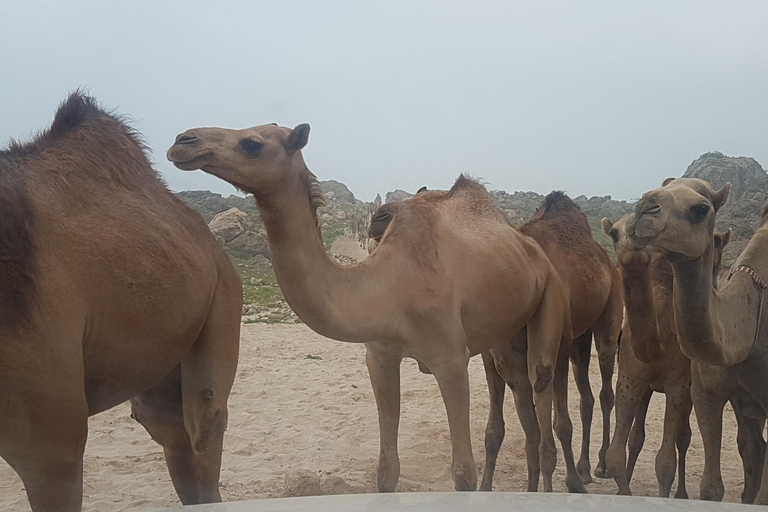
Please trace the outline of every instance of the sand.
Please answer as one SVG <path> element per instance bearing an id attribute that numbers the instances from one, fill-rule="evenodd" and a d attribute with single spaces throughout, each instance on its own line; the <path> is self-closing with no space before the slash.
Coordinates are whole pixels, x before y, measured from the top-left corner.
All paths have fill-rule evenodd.
<path id="1" fill-rule="evenodd" d="M 244 324 L 239 369 L 230 400 L 230 414 L 221 479 L 222 497 L 228 501 L 313 493 L 367 493 L 376 491 L 375 477 L 378 449 L 378 429 L 376 408 L 364 360 L 365 346 L 331 341 L 316 334 L 302 324 L 292 325 Z M 90 432 L 85 456 L 84 511 L 109 511 L 170 506 L 179 504 L 166 469 L 161 449 L 129 415 L 129 407 L 124 404 L 90 419 Z M 450 469 L 450 438 L 444 409 L 434 377 L 420 373 L 414 360 L 406 359 L 402 366 L 402 408 L 399 441 L 401 462 L 400 491 L 453 491 Z M 509 392 L 505 406 L 507 432 L 497 466 L 494 491 L 524 491 L 527 478 L 522 430 L 517 420 Z M 653 461 L 661 440 L 664 406 L 663 395 L 655 395 L 648 411 L 646 449 L 641 453 L 631 487 L 635 495 L 656 496 L 657 490 Z M 470 361 L 472 445 L 480 474 L 484 458 L 483 436 L 488 409 L 487 389 L 480 357 Z M 739 501 L 743 483 L 742 465 L 736 447 L 736 425 L 730 408 L 725 415 L 722 466 L 727 501 Z M 21 482 L 12 470 L 0 459 L 0 510 L 11 512 L 30 510 Z M 693 439 L 688 455 L 687 488 L 691 498 L 697 498 L 703 463 L 702 442 L 693 416 Z M 574 449 L 578 456 L 581 432 L 575 386 L 571 383 L 570 408 L 574 426 Z M 342 237 L 334 244 L 333 252 L 359 258 L 366 256 L 355 241 Z M 599 405 L 596 409 L 591 441 L 593 469 L 601 437 Z M 616 493 L 613 480 L 599 480 L 587 487 L 590 493 Z M 554 477 L 556 491 L 565 491 L 562 457 Z M 595 396 L 600 382 L 596 359 L 589 370 Z"/>
<path id="2" fill-rule="evenodd" d="M 287 476 L 293 490 L 301 493 L 302 469 L 319 478 L 321 492 L 375 492 L 375 472 L 378 449 L 378 430 L 376 409 L 364 361 L 364 346 L 332 341 L 319 336 L 303 325 L 244 324 L 240 365 L 230 402 L 230 420 L 220 484 L 225 501 L 285 496 Z M 84 511 L 117 511 L 140 507 L 158 507 L 178 504 L 161 451 L 139 424 L 129 418 L 129 407 L 125 404 L 92 418 L 85 458 Z M 398 491 L 446 491 L 454 489 L 450 474 L 450 443 L 445 413 L 434 377 L 419 373 L 415 361 L 408 359 L 402 365 L 402 412 L 400 432 L 401 475 Z M 507 435 L 499 458 L 494 490 L 524 491 L 526 474 L 522 434 L 510 396 L 506 403 Z M 655 452 L 659 445 L 663 415 L 663 397 L 655 394 L 648 415 L 646 448 L 641 454 L 632 484 L 634 494 L 654 496 L 657 489 L 653 467 Z M 481 358 L 472 359 L 470 366 L 472 396 L 471 413 L 474 453 L 480 470 L 484 456 L 483 433 L 489 405 Z M 723 470 L 727 501 L 739 501 L 743 476 L 735 442 L 736 427 L 731 411 L 725 412 Z M 22 484 L 11 469 L 0 460 L 0 511 L 29 511 Z M 698 497 L 698 486 L 704 463 L 700 436 L 693 420 L 693 439 L 688 458 L 688 490 L 692 498 Z M 606 480 L 587 486 L 591 493 L 615 493 L 614 481 Z M 576 431 L 576 449 L 580 440 L 577 396 L 573 389 L 570 403 Z M 595 466 L 601 430 L 596 424 L 592 433 L 592 462 Z M 562 459 L 555 474 L 555 490 L 564 492 Z M 594 390 L 599 384 L 596 360 L 590 369 Z M 311 493 L 316 480 L 303 490 Z"/>

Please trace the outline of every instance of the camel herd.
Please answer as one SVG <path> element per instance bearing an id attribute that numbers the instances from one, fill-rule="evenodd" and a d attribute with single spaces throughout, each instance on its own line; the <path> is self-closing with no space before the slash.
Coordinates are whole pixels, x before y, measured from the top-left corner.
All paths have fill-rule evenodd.
<path id="1" fill-rule="evenodd" d="M 685 457 L 691 439 L 690 414 L 694 408 L 706 453 L 700 498 L 722 500 L 720 453 L 724 405 L 731 402 L 738 422 L 738 447 L 744 464 L 744 503 L 768 504 L 768 478 L 764 432 L 768 402 L 768 331 L 762 313 L 768 266 L 768 207 L 754 237 L 729 271 L 720 270 L 722 252 L 731 235 L 714 230 L 716 214 L 728 198 L 729 185 L 719 190 L 698 179 L 670 179 L 642 196 L 633 213 L 602 225 L 614 244 L 618 264 L 594 241 L 585 216 L 565 194 L 553 191 L 527 223 L 513 227 L 480 183 L 462 174 L 449 191 L 420 190 L 412 199 L 383 205 L 354 219 L 358 240 L 373 239 L 366 261 L 343 267 L 328 255 L 321 237 L 317 209 L 324 204 L 323 191 L 301 156 L 311 131 L 306 123 L 291 129 L 271 124 L 240 130 L 195 127 L 177 136 L 166 157 L 180 170 L 203 170 L 254 196 L 268 235 L 274 272 L 288 304 L 311 329 L 334 340 L 366 344 L 366 361 L 378 410 L 380 437 L 377 482 L 379 492 L 395 491 L 399 477 L 400 361 L 409 356 L 437 380 L 447 413 L 452 447 L 452 475 L 457 491 L 479 488 L 470 434 L 468 361 L 481 353 L 491 396 L 480 490 L 490 490 L 504 432 L 503 399 L 509 385 L 525 435 L 529 491 L 552 491 L 558 438 L 566 468 L 565 484 L 570 492 L 582 492 L 593 479 L 588 444 L 595 400 L 587 377 L 594 337 L 601 377 L 602 442 L 594 476 L 615 479 L 620 494 L 629 494 L 633 469 L 645 437 L 645 415 L 653 392 L 667 396 L 662 443 L 655 461 L 660 496 L 669 497 L 677 473 L 677 498 L 686 498 Z M 175 198 L 151 166 L 140 138 L 122 119 L 101 109 L 93 99 L 77 92 L 61 105 L 50 128 L 27 143 L 12 142 L 0 155 L 0 456 L 21 476 L 33 511 L 79 511 L 82 503 L 83 459 L 88 417 L 131 399 L 132 415 L 162 447 L 175 489 L 184 504 L 220 501 L 218 486 L 228 399 L 238 360 L 242 288 L 236 272 L 201 218 Z M 569 362 L 580 394 L 582 438 L 578 462 L 574 456 L 568 402 Z M 616 419 L 612 437 L 610 415 L 615 401 Z M 618 381 L 612 386 L 618 352 Z"/>

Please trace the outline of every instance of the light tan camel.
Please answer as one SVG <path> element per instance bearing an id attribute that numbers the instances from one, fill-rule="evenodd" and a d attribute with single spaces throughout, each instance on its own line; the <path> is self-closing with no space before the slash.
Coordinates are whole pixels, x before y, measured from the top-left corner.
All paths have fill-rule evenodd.
<path id="1" fill-rule="evenodd" d="M 0 454 L 22 478 L 33 512 L 81 510 L 83 485 L 83 455 L 88 429 L 88 418 L 134 397 L 133 413 L 164 449 L 170 475 L 183 504 L 220 501 L 218 486 L 223 435 L 227 422 L 227 400 L 237 366 L 242 295 L 239 278 L 200 216 L 177 200 L 151 167 L 136 133 L 119 118 L 101 110 L 92 98 L 74 92 L 60 107 L 50 128 L 25 145 L 14 142 L 0 154 L 0 401 Z"/>
<path id="2" fill-rule="evenodd" d="M 614 224 L 607 218 L 602 220 L 603 231 L 612 238 L 623 280 L 626 314 L 623 330 L 623 347 L 619 359 L 619 375 L 617 383 L 616 424 L 613 439 L 607 455 L 608 474 L 616 480 L 620 494 L 631 495 L 629 484 L 638 457 L 645 439 L 645 421 L 648 405 L 654 392 L 665 393 L 666 399 L 662 444 L 657 454 L 655 467 L 660 497 L 669 497 L 677 466 L 679 477 L 676 498 L 688 498 L 685 482 L 685 460 L 691 437 L 689 418 L 692 406 L 690 395 L 690 361 L 679 349 L 672 310 L 673 276 L 671 266 L 661 255 L 646 248 L 638 248 L 625 232 L 629 214 Z M 719 260 L 722 260 L 723 238 L 720 235 Z M 627 461 L 627 444 L 629 440 L 629 458 Z"/>
<path id="3" fill-rule="evenodd" d="M 274 271 L 289 305 L 310 328 L 325 336 L 341 341 L 366 343 L 366 359 L 379 414 L 380 446 L 377 482 L 380 491 L 394 491 L 400 474 L 397 439 L 400 411 L 400 361 L 407 356 L 423 362 L 436 377 L 446 407 L 452 444 L 452 473 L 456 490 L 475 490 L 477 481 L 469 428 L 469 385 L 467 367 L 470 357 L 507 340 L 528 324 L 528 375 L 535 391 L 536 412 L 542 427 L 541 460 L 546 471 L 553 471 L 556 461 L 552 422 L 553 376 L 562 335 L 570 338 L 568 313 L 560 279 L 539 246 L 510 227 L 482 185 L 461 175 L 450 191 L 429 191 L 403 202 L 406 214 L 397 216 L 378 246 L 363 263 L 343 267 L 328 256 L 321 241 L 316 210 L 324 199 L 316 179 L 305 166 L 301 151 L 308 141 L 309 125 L 303 124 L 292 130 L 270 124 L 242 130 L 195 128 L 178 135 L 167 156 L 180 170 L 202 169 L 254 195 L 268 234 Z M 563 415 L 558 416 L 558 435 L 566 429 Z M 551 491 L 551 477 L 544 485 Z"/>
<path id="4" fill-rule="evenodd" d="M 768 365 L 768 327 L 762 310 L 765 286 L 762 276 L 768 275 L 768 208 L 764 209 L 762 224 L 732 267 L 728 281 L 713 289 L 714 231 L 716 213 L 727 200 L 730 184 L 716 191 L 705 180 L 667 179 L 662 187 L 644 194 L 627 226 L 627 232 L 634 242 L 661 252 L 672 265 L 674 276 L 673 306 L 680 347 L 683 353 L 696 363 L 692 367 L 692 397 L 705 450 L 705 466 L 700 489 L 702 499 L 721 500 L 724 492 L 720 469 L 720 456 L 722 437 L 722 416 L 725 403 L 730 400 L 750 422 L 742 427 L 746 433 L 739 442 L 746 469 L 751 468 L 753 473 L 745 475 L 744 499 L 750 499 L 753 490 L 747 489 L 752 477 L 760 476 L 760 484 L 754 502 L 763 505 L 768 504 L 768 472 L 756 457 L 765 456 L 762 428 L 768 408 L 768 388 L 765 384 Z M 756 448 L 745 446 L 750 441 Z"/>
<path id="5" fill-rule="evenodd" d="M 589 456 L 590 438 L 594 401 L 588 373 L 591 356 L 593 332 L 598 354 L 602 380 L 600 398 L 603 422 L 603 438 L 595 475 L 602 477 L 605 471 L 605 454 L 610 442 L 610 417 L 614 399 L 612 380 L 618 339 L 621 328 L 623 307 L 620 276 L 605 250 L 594 241 L 587 219 L 581 210 L 563 192 L 551 192 L 531 219 L 517 228 L 521 233 L 534 239 L 542 248 L 565 283 L 570 299 L 570 314 L 574 341 L 569 340 L 563 350 L 569 351 L 577 386 L 581 399 L 582 442 L 580 459 L 577 465 L 578 473 L 586 484 L 592 482 Z M 496 347 L 483 355 L 490 396 L 490 406 L 485 438 L 486 458 L 481 490 L 491 491 L 496 461 L 505 432 L 503 409 L 505 381 L 513 392 L 518 415 L 526 436 L 526 449 L 528 461 L 528 491 L 535 491 L 538 486 L 538 465 L 536 449 L 539 433 L 533 408 L 530 385 L 519 376 L 526 368 L 524 338 Z M 563 400 L 567 405 L 567 364 L 560 385 L 555 387 L 556 400 Z"/>

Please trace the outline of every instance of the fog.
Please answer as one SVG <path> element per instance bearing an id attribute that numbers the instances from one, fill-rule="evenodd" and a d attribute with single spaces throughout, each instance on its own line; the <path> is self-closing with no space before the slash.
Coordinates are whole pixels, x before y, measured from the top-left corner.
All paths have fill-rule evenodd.
<path id="1" fill-rule="evenodd" d="M 50 123 L 56 106 L 72 90 L 83 86 L 105 106 L 130 115 L 155 152 L 155 161 L 173 190 L 208 189 L 229 195 L 234 188 L 199 171 L 187 173 L 174 169 L 163 156 L 177 133 L 196 126 L 244 127 L 272 122 L 289 126 L 308 121 L 313 129 L 304 155 L 310 169 L 322 179 L 337 179 L 366 201 L 391 189 L 448 188 L 461 171 L 485 179 L 491 189 L 547 191 L 560 188 L 574 195 L 610 195 L 619 199 L 634 199 L 669 176 L 680 175 L 694 158 L 709 150 L 752 157 L 768 165 L 768 3 L 761 1 L 723 2 L 706 1 L 596 2 L 449 2 L 443 1 L 329 2 L 184 2 L 6 2 L 0 8 L 3 73 L 0 85 L 0 140 L 27 137 Z"/>

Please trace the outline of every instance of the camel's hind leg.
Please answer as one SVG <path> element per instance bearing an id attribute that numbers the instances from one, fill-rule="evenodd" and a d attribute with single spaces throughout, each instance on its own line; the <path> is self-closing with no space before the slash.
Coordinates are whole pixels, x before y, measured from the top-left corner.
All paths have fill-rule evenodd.
<path id="1" fill-rule="evenodd" d="M 518 417 L 525 434 L 525 446 L 528 475 L 527 492 L 534 492 L 538 490 L 540 467 L 538 451 L 541 437 L 533 399 L 533 390 L 528 379 L 527 370 L 526 352 L 527 348 L 526 333 L 525 329 L 516 336 L 514 341 L 491 350 L 493 357 L 491 363 L 495 362 L 494 373 L 502 378 L 501 385 L 505 382 L 512 390 Z M 493 473 L 492 468 L 486 486 L 480 490 L 491 490 Z M 489 449 L 487 435 L 486 440 L 486 453 Z M 503 405 L 503 400 L 498 400 L 499 408 Z M 486 474 L 484 474 L 483 485 L 486 485 Z M 492 446 L 496 454 L 499 447 Z M 491 413 L 489 413 L 489 428 L 491 423 Z M 497 402 L 492 397 L 492 403 Z"/>
<path id="2" fill-rule="evenodd" d="M 482 356 L 489 393 L 489 413 L 485 433 L 485 463 L 480 491 L 491 491 L 498 454 L 505 435 L 505 424 L 503 414 L 503 408 L 506 382 L 497 371 L 493 356 L 488 352 L 482 352 Z"/>
<path id="3" fill-rule="evenodd" d="M 131 400 L 132 412 L 131 416 L 144 426 L 154 441 L 162 446 L 170 476 L 182 504 L 187 505 L 222 501 L 218 488 L 223 435 L 205 452 L 195 452 L 184 424 L 181 384 L 181 370 L 180 365 L 154 387 Z"/>
<path id="4" fill-rule="evenodd" d="M 568 378 L 570 346 L 564 339 L 560 349 L 554 375 L 555 431 L 563 449 L 563 456 L 566 467 L 566 477 L 565 482 L 569 493 L 587 493 L 582 479 L 576 468 L 572 445 L 573 428 L 568 408 Z"/>
<path id="5" fill-rule="evenodd" d="M 17 342 L 5 338 L 0 341 L 0 412 L 0 455 L 17 472 L 24 485 L 33 512 L 80 512 L 82 504 L 83 480 L 83 454 L 87 436 L 88 410 L 83 382 L 82 355 L 76 355 L 76 360 L 61 352 L 60 347 L 76 347 L 79 342 L 66 343 L 60 339 L 56 339 L 55 347 L 46 346 L 38 340 L 24 340 Z M 26 362 L 21 367 L 3 365 L 7 362 Z M 44 352 L 37 352 L 42 347 Z"/>
<path id="6" fill-rule="evenodd" d="M 594 398 L 589 379 L 589 366 L 591 357 L 592 339 L 592 331 L 589 330 L 574 340 L 571 349 L 571 359 L 575 380 L 580 397 L 580 413 L 582 425 L 582 437 L 581 452 L 577 467 L 578 472 L 585 484 L 592 483 L 591 467 L 589 459 L 591 427 L 594 408 Z"/>
<path id="7" fill-rule="evenodd" d="M 534 391 L 534 401 L 541 437 L 539 457 L 543 479 L 543 491 L 553 492 L 552 479 L 557 457 L 553 433 L 552 412 L 554 397 L 554 379 L 558 362 L 558 356 L 562 342 L 564 319 L 563 307 L 566 302 L 559 282 L 552 282 L 547 285 L 537 310 L 527 326 L 528 347 L 527 360 L 529 379 Z M 568 353 L 565 349 L 563 360 L 565 364 L 565 377 L 567 380 Z M 573 471 L 580 484 L 581 478 L 576 474 L 574 464 Z M 571 452 L 571 463 L 573 457 Z"/>

